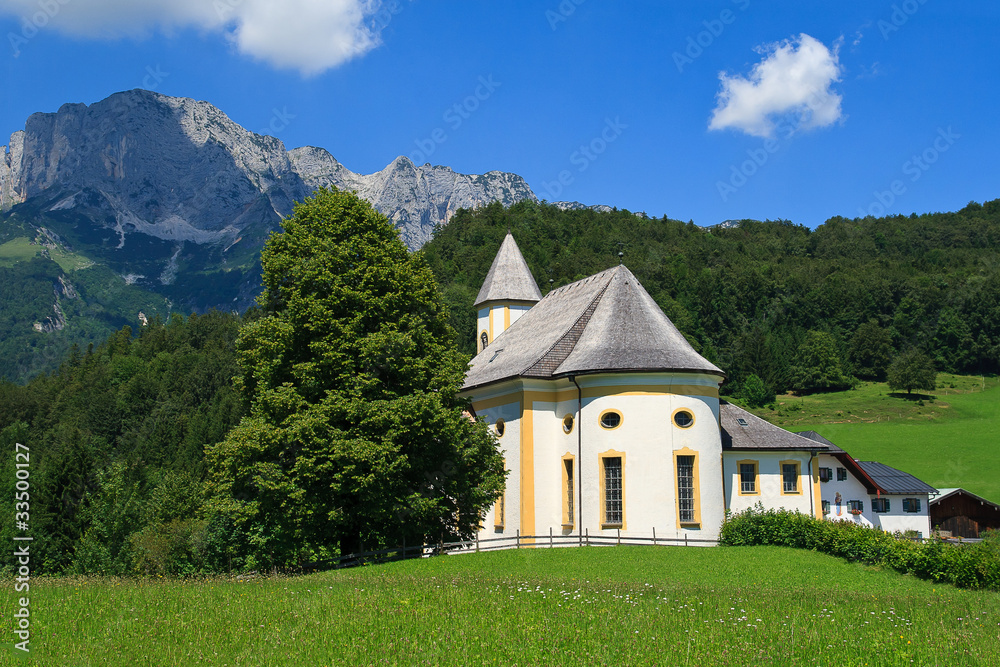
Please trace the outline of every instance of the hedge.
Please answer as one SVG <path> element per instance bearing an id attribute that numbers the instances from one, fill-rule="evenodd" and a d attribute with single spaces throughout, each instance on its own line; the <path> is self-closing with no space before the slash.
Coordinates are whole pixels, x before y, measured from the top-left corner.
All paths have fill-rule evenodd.
<path id="1" fill-rule="evenodd" d="M 898 532 L 894 534 L 848 522 L 819 520 L 807 515 L 782 509 L 765 509 L 759 504 L 754 508 L 728 516 L 722 527 L 720 543 L 725 546 L 772 545 L 814 550 L 855 562 L 888 567 L 899 572 L 938 582 L 949 583 L 962 588 L 1000 591 L 1000 531 L 987 532 L 981 542 L 960 544 L 934 539 L 918 542 L 906 538 Z"/>

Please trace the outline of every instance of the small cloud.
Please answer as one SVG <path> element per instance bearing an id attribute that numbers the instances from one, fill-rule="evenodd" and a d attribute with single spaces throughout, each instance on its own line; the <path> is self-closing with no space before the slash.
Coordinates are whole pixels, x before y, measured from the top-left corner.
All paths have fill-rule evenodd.
<path id="1" fill-rule="evenodd" d="M 49 4 L 54 8 L 47 21 L 48 26 L 66 34 L 94 39 L 139 38 L 158 28 L 167 34 L 178 28 L 193 28 L 218 34 L 230 40 L 240 52 L 279 68 L 297 69 L 304 75 L 313 75 L 342 64 L 371 50 L 379 44 L 379 35 L 365 22 L 378 11 L 379 0 L 188 0 L 60 0 Z M 0 13 L 29 18 L 40 10 L 38 0 L 0 0 Z"/>
<path id="2" fill-rule="evenodd" d="M 855 37 L 852 43 L 852 48 L 859 46 L 864 36 L 864 31 L 871 27 L 873 25 L 870 20 L 862 25 L 857 29 Z"/>
<path id="3" fill-rule="evenodd" d="M 733 128 L 754 136 L 769 137 L 775 133 L 776 119 L 792 117 L 794 130 L 829 126 L 842 118 L 841 102 L 843 97 L 831 89 L 832 84 L 840 80 L 841 68 L 838 57 L 839 39 L 832 51 L 819 41 L 803 32 L 798 38 L 757 48 L 759 53 L 765 54 L 764 59 L 754 66 L 748 77 L 720 73 L 721 89 L 717 96 L 718 104 L 709 123 L 709 130 Z"/>

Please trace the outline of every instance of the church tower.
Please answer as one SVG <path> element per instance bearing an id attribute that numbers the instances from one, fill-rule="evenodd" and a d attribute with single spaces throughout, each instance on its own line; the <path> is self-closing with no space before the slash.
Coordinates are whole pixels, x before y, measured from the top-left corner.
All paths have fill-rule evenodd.
<path id="1" fill-rule="evenodd" d="M 508 232 L 480 290 L 474 305 L 477 310 L 477 352 L 480 352 L 487 346 L 501 333 L 543 297 L 512 235 Z"/>

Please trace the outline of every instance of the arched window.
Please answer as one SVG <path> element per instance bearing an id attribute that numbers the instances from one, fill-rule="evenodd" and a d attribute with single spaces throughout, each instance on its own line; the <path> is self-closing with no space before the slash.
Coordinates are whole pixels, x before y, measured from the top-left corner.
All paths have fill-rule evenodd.
<path id="1" fill-rule="evenodd" d="M 480 350 L 481 351 L 487 347 L 489 343 L 488 335 L 486 331 L 483 331 L 480 336 L 481 347 Z"/>

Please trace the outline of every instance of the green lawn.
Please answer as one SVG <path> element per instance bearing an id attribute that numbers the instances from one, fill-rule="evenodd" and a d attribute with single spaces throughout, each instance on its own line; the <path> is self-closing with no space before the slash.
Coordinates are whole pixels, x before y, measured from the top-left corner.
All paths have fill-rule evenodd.
<path id="1" fill-rule="evenodd" d="M 52 665 L 644 665 L 996 665 L 1000 650 L 1000 595 L 966 591 L 844 562 L 818 553 L 778 548 L 593 547 L 549 550 L 523 550 L 435 558 L 292 578 L 184 582 L 164 580 L 44 580 L 32 582 L 32 663 Z M 9 614 L 3 614 L 4 636 L 11 638 Z"/>
<path id="2" fill-rule="evenodd" d="M 894 396 L 885 384 L 867 383 L 856 390 L 800 397 L 780 396 L 777 409 L 753 410 L 759 415 L 792 431 L 815 430 L 861 460 L 876 460 L 910 473 L 939 488 L 962 487 L 993 501 L 1000 502 L 1000 384 L 996 378 L 939 374 L 938 389 L 920 401 Z"/>

